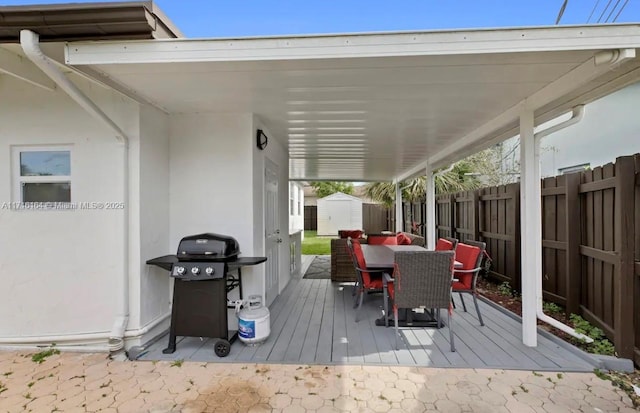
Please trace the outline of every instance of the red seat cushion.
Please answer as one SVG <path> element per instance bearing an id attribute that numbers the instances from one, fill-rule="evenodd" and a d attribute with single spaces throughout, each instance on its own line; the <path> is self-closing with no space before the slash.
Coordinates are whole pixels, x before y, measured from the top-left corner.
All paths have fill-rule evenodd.
<path id="1" fill-rule="evenodd" d="M 394 292 L 395 292 L 394 288 L 394 284 L 393 282 L 389 282 L 387 286 L 389 296 L 392 300 L 394 297 Z"/>
<path id="2" fill-rule="evenodd" d="M 455 253 L 455 260 L 463 265 L 457 269 L 468 270 L 475 269 L 478 262 L 478 258 L 481 253 L 480 248 L 462 243 L 459 243 L 456 248 Z M 454 271 L 454 278 L 459 280 L 453 284 L 453 291 L 462 289 L 467 290 L 472 288 L 473 277 L 474 273 L 461 273 L 457 271 Z"/>
<path id="3" fill-rule="evenodd" d="M 438 251 L 448 251 L 453 250 L 453 243 L 445 239 L 441 238 L 440 237 L 437 241 L 435 250 Z"/>
<path id="4" fill-rule="evenodd" d="M 356 239 L 361 238 L 363 234 L 363 230 L 340 230 L 339 229 L 338 234 L 340 238 L 349 238 Z"/>
<path id="5" fill-rule="evenodd" d="M 399 245 L 411 245 L 412 241 L 411 240 L 407 235 L 403 233 L 399 233 L 396 237 L 398 246 Z"/>
<path id="6" fill-rule="evenodd" d="M 384 235 L 378 234 L 372 235 L 370 234 L 367 239 L 367 243 L 370 245 L 398 245 L 397 238 L 395 235 Z"/>
<path id="7" fill-rule="evenodd" d="M 382 282 L 380 278 L 372 279 L 372 278 L 369 272 L 363 271 L 361 273 L 363 281 L 363 287 L 369 289 L 373 289 L 382 288 Z M 366 263 L 360 242 L 352 239 L 353 253 L 355 254 L 359 269 L 367 269 Z M 379 286 L 373 286 L 377 281 L 379 281 Z"/>

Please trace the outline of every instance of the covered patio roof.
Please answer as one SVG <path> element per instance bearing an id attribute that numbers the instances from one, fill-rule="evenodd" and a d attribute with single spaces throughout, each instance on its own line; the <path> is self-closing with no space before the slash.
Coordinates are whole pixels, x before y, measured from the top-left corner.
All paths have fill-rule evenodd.
<path id="1" fill-rule="evenodd" d="M 527 28 L 228 39 L 182 39 L 127 41 L 74 42 L 66 44 L 66 63 L 102 82 L 168 113 L 209 112 L 224 113 L 256 113 L 268 126 L 273 139 L 279 139 L 289 149 L 291 180 L 392 181 L 423 173 L 425 166 L 436 169 L 518 133 L 519 117 L 524 108 L 534 111 L 536 125 L 639 80 L 640 59 L 635 58 L 635 48 L 640 46 L 640 24 L 596 26 Z"/>

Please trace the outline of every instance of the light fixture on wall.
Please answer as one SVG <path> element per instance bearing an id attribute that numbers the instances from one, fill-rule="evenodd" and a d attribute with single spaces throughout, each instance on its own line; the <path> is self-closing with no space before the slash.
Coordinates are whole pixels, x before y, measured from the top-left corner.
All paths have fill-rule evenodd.
<path id="1" fill-rule="evenodd" d="M 258 149 L 263 150 L 265 149 L 268 143 L 268 138 L 266 134 L 264 133 L 262 129 L 257 129 L 256 140 L 256 142 Z"/>

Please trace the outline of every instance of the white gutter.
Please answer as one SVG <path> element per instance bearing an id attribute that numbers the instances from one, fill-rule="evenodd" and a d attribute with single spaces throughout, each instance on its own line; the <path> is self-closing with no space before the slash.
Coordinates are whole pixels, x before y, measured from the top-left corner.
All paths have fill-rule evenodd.
<path id="1" fill-rule="evenodd" d="M 534 134 L 534 138 L 538 140 L 542 138 L 579 122 L 583 119 L 584 113 L 584 105 L 576 105 L 572 110 L 572 114 L 571 118 L 565 121 L 553 126 L 538 132 Z"/>
<path id="2" fill-rule="evenodd" d="M 593 342 L 592 338 L 581 333 L 576 332 L 575 329 L 543 313 L 543 307 L 542 278 L 540 273 L 536 282 L 536 315 L 538 319 L 576 338 L 589 343 Z M 578 105 L 573 108 L 571 118 L 565 121 L 534 134 L 535 152 L 539 154 L 540 150 L 541 138 L 549 135 L 579 122 L 583 119 L 584 111 L 584 105 Z"/>
<path id="3" fill-rule="evenodd" d="M 129 316 L 129 198 L 129 139 L 124 131 L 59 70 L 55 62 L 43 53 L 39 45 L 39 35 L 29 30 L 20 30 L 20 43 L 26 56 L 89 114 L 105 124 L 115 133 L 117 141 L 122 145 L 123 192 L 122 197 L 124 205 L 122 225 L 123 233 L 123 262 L 122 273 L 117 282 L 118 295 L 117 312 L 112 329 L 108 336 L 110 351 L 118 351 L 124 347 L 124 338 Z"/>
<path id="4" fill-rule="evenodd" d="M 66 349 L 76 351 L 110 351 L 112 346 L 95 345 L 95 343 L 112 338 L 112 332 L 98 332 L 90 333 L 65 335 L 45 336 L 15 337 L 0 338 L 0 348 L 9 350 L 30 348 L 39 348 L 55 343 L 58 349 Z M 171 314 L 169 313 L 159 317 L 144 327 L 136 330 L 127 330 L 123 337 L 129 339 L 138 338 L 146 334 L 169 318 Z"/>

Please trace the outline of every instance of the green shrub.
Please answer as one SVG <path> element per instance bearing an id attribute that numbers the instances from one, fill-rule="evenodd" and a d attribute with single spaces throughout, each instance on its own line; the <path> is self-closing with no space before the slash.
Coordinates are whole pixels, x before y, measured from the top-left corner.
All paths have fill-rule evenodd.
<path id="1" fill-rule="evenodd" d="M 575 314 L 570 314 L 570 320 L 573 325 L 576 332 L 581 333 L 593 339 L 593 343 L 588 344 L 588 350 L 593 353 L 607 355 L 614 355 L 615 349 L 613 345 L 606 337 L 601 329 L 592 325 L 586 320 L 580 316 Z"/>
<path id="2" fill-rule="evenodd" d="M 548 314 L 558 314 L 563 312 L 562 308 L 556 304 L 551 302 L 543 302 L 543 311 Z"/>
<path id="3" fill-rule="evenodd" d="M 511 287 L 509 283 L 510 282 L 505 281 L 498 286 L 498 293 L 504 296 L 512 296 L 514 295 L 514 291 Z"/>

